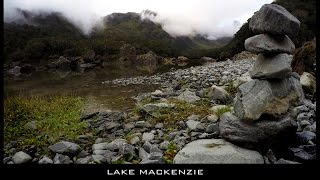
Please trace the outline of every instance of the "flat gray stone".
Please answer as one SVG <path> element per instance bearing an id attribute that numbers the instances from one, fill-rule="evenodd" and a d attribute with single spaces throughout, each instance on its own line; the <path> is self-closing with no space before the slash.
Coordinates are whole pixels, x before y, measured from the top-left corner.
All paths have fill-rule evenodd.
<path id="1" fill-rule="evenodd" d="M 262 155 L 255 151 L 242 148 L 232 144 L 222 139 L 205 139 L 193 141 L 185 146 L 182 150 L 180 150 L 174 158 L 173 163 L 176 164 L 263 164 L 264 162 Z"/>
<path id="2" fill-rule="evenodd" d="M 188 90 L 186 90 L 182 93 L 177 97 L 175 97 L 179 100 L 184 101 L 191 103 L 194 103 L 200 100 L 200 96 L 199 98 L 195 93 L 196 92 L 192 92 Z"/>
<path id="3" fill-rule="evenodd" d="M 272 35 L 264 34 L 260 34 L 246 39 L 244 44 L 247 51 L 255 53 L 284 53 L 293 54 L 294 50 L 295 50 L 295 46 L 291 39 L 286 35 L 282 37 L 277 37 L 277 38 L 270 36 Z"/>
<path id="4" fill-rule="evenodd" d="M 74 154 L 80 151 L 81 151 L 81 147 L 78 145 L 74 143 L 65 141 L 60 141 L 62 142 L 59 142 L 53 145 L 49 146 L 49 148 L 52 152 L 57 153 L 63 154 L 66 153 Z"/>
<path id="5" fill-rule="evenodd" d="M 253 15 L 249 23 L 249 29 L 253 31 L 256 34 L 261 34 L 266 33 L 276 35 L 295 35 L 299 32 L 300 26 L 300 21 L 284 8 L 282 6 L 274 4 L 264 4 L 260 9 L 260 10 Z"/>
<path id="6" fill-rule="evenodd" d="M 273 56 L 268 56 L 261 54 L 259 54 L 250 74 L 252 79 L 282 79 L 291 76 L 292 68 L 291 69 L 292 56 L 284 53 Z"/>

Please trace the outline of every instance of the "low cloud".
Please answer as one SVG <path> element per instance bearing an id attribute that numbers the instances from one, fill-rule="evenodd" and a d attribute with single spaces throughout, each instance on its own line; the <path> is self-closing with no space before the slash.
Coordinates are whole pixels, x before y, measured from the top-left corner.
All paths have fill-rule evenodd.
<path id="1" fill-rule="evenodd" d="M 156 12 L 157 16 L 142 14 L 142 18 L 147 18 L 157 23 L 161 24 L 164 30 L 173 36 L 191 36 L 197 34 L 205 35 L 209 39 L 215 39 L 224 36 L 232 36 L 241 26 L 249 18 L 264 4 L 273 2 L 270 0 L 186 0 L 182 1 L 178 0 L 116 0 L 72 0 L 4 0 L 4 21 L 14 21 L 21 18 L 15 9 L 18 8 L 25 10 L 32 11 L 36 13 L 47 12 L 60 12 L 71 22 L 80 28 L 85 34 L 89 34 L 93 26 L 99 23 L 104 16 L 116 12 L 124 13 L 129 12 L 135 12 L 139 13 L 147 9 Z"/>

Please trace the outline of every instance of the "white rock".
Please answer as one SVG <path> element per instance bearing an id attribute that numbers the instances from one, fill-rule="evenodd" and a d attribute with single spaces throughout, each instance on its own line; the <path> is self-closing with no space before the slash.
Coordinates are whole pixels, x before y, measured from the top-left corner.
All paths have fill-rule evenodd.
<path id="1" fill-rule="evenodd" d="M 222 139 L 204 139 L 202 140 L 197 140 L 190 143 L 185 146 L 182 150 L 178 152 L 173 161 L 175 165 L 176 164 L 263 164 L 264 162 L 262 155 L 255 151 L 242 148 L 232 144 Z"/>
<path id="2" fill-rule="evenodd" d="M 13 162 L 16 164 L 21 164 L 26 163 L 32 160 L 32 157 L 26 153 L 22 151 L 18 151 L 20 152 L 15 153 L 13 157 L 12 158 Z"/>

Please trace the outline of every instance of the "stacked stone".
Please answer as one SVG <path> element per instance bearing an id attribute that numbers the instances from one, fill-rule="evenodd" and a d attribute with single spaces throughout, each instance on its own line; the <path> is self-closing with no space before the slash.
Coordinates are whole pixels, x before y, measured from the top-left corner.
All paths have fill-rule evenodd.
<path id="1" fill-rule="evenodd" d="M 260 10 L 253 15 L 249 24 L 249 28 L 257 35 L 247 39 L 244 44 L 247 50 L 259 54 L 252 70 L 250 73 L 252 80 L 239 86 L 235 101 L 234 114 L 229 112 L 224 114 L 220 119 L 219 126 L 220 134 L 223 139 L 248 148 L 268 149 L 272 147 L 286 146 L 295 136 L 297 128 L 297 124 L 294 118 L 288 113 L 289 107 L 296 106 L 303 102 L 304 96 L 298 75 L 292 72 L 291 66 L 292 54 L 295 48 L 293 43 L 288 36 L 293 36 L 298 33 L 299 29 L 300 23 L 297 19 L 281 6 L 273 4 L 262 5 Z"/>
<path id="2" fill-rule="evenodd" d="M 267 4 L 262 6 L 260 10 L 253 15 L 249 24 L 249 28 L 257 35 L 247 39 L 245 42 L 245 47 L 249 52 L 259 53 L 258 57 L 250 74 L 253 80 L 244 84 L 239 87 L 235 103 L 235 115 L 242 120 L 258 120 L 262 114 L 268 114 L 273 116 L 277 116 L 286 113 L 291 105 L 296 104 L 301 101 L 304 97 L 300 82 L 299 81 L 299 77 L 292 73 L 291 63 L 293 55 L 289 55 L 295 51 L 295 45 L 289 37 L 296 35 L 299 31 L 300 25 L 300 21 L 291 14 L 283 7 L 275 4 Z"/>

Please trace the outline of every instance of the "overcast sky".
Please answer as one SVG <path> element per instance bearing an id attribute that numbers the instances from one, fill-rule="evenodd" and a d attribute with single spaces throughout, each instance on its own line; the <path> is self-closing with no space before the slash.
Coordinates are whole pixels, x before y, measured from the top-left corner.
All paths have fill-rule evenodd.
<path id="1" fill-rule="evenodd" d="M 162 24 L 164 29 L 173 36 L 180 35 L 191 35 L 195 32 L 209 35 L 210 40 L 227 35 L 233 35 L 247 19 L 251 17 L 255 11 L 259 10 L 263 4 L 271 3 L 274 0 L 4 0 L 4 16 L 5 20 L 12 19 L 16 16 L 14 9 L 17 8 L 39 12 L 40 11 L 56 11 L 61 12 L 72 22 L 82 29 L 85 33 L 89 33 L 92 26 L 102 17 L 115 12 L 135 12 L 139 13 L 143 10 L 149 9 L 158 13 L 158 16 L 151 20 Z"/>

